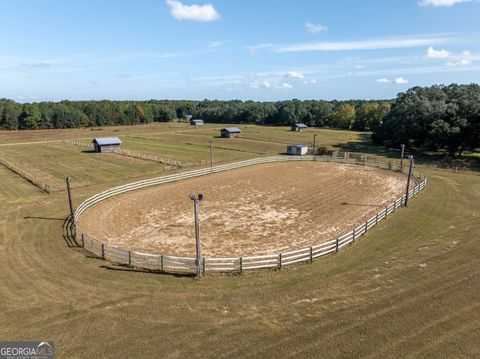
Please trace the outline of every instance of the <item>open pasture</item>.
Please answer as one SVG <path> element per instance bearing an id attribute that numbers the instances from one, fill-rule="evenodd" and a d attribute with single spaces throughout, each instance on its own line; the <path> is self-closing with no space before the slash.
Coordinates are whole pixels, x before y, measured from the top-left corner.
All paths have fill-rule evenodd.
<path id="1" fill-rule="evenodd" d="M 123 179 L 162 174 L 163 167 L 159 164 L 125 157 L 115 154 L 108 153 L 104 154 L 92 153 L 88 149 L 76 146 L 61 143 L 39 143 L 0 147 L 0 156 L 12 164 L 20 168 L 34 177 L 40 178 L 46 183 L 50 184 L 56 190 L 64 189 L 66 176 L 71 176 L 74 180 L 74 186 L 86 186 L 112 182 Z"/>
<path id="2" fill-rule="evenodd" d="M 204 277 L 200 282 L 187 277 L 153 274 L 107 263 L 68 245 L 64 238 L 62 225 L 68 213 L 68 206 L 65 192 L 41 193 L 35 187 L 0 166 L 0 190 L 8 192 L 0 197 L 0 305 L 1 313 L 0 337 L 15 340 L 41 338 L 56 341 L 56 357 L 63 358 L 171 357 L 240 358 L 314 357 L 372 358 L 479 358 L 480 319 L 480 248 L 478 241 L 480 230 L 480 176 L 475 173 L 443 172 L 420 166 L 416 168 L 429 178 L 429 187 L 405 208 L 401 209 L 344 251 L 310 264 L 293 266 L 284 270 Z M 131 182 L 130 176 L 149 178 L 157 176 L 150 161 L 143 172 L 130 170 L 131 162 L 123 158 L 115 171 L 85 179 L 85 170 L 100 173 L 111 165 L 108 161 L 80 162 L 78 157 L 84 156 L 81 147 L 59 144 L 66 151 L 64 161 L 77 166 L 71 180 L 90 182 L 92 186 L 73 188 L 75 206 L 87 198 L 114 185 Z M 45 140 L 72 139 L 108 135 L 156 135 L 165 124 L 156 126 L 112 128 L 103 131 L 73 130 L 48 131 Z M 382 158 L 385 149 L 373 145 L 365 134 L 357 136 L 350 132 L 318 130 L 328 142 L 334 136 L 342 136 Z M 25 153 L 18 165 L 41 169 L 47 173 L 56 166 L 57 147 L 48 147 L 53 157 L 41 156 L 31 160 Z M 1 142 L 38 141 L 26 130 L 23 134 L 0 132 Z M 18 151 L 34 155 L 29 146 L 15 145 Z M 256 152 L 260 140 L 251 142 L 251 152 Z M 180 129 L 168 129 L 167 133 L 186 132 L 185 126 Z M 348 148 L 345 142 L 339 141 L 331 146 Z M 282 129 L 271 128 L 271 140 Z M 63 173 L 55 176 L 63 180 Z"/>

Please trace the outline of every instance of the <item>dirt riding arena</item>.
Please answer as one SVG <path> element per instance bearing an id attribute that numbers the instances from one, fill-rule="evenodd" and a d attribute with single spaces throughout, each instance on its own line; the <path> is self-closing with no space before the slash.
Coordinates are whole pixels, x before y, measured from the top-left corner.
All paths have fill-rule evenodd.
<path id="1" fill-rule="evenodd" d="M 194 256 L 195 248 L 193 217 L 193 204 L 188 196 L 189 192 L 202 192 L 206 198 L 200 204 L 202 255 L 222 257 L 269 254 L 298 249 L 330 240 L 347 232 L 376 213 L 404 193 L 407 178 L 404 174 L 362 166 L 305 161 L 292 163 L 274 163 L 242 168 L 221 173 L 190 179 L 129 193 L 110 199 L 95 206 L 84 213 L 78 224 L 82 231 L 97 240 L 129 250 L 148 253 L 187 256 Z"/>

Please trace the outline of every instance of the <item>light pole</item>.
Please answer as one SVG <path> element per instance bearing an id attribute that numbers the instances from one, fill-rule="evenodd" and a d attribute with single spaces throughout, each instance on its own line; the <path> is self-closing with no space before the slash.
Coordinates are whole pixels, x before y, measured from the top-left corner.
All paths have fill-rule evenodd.
<path id="1" fill-rule="evenodd" d="M 210 167 L 212 171 L 213 165 L 213 156 L 212 152 L 213 148 L 213 140 L 209 140 L 210 148 Z"/>
<path id="2" fill-rule="evenodd" d="M 197 197 L 193 192 L 189 194 L 190 199 L 194 202 L 194 212 L 195 226 L 196 248 L 196 257 L 195 261 L 196 269 L 196 277 L 201 279 L 201 250 L 200 241 L 199 218 L 199 201 L 203 201 L 203 194 L 199 192 Z"/>
<path id="3" fill-rule="evenodd" d="M 317 134 L 314 134 L 313 141 L 313 156 L 315 156 L 316 140 Z"/>
<path id="4" fill-rule="evenodd" d="M 403 172 L 403 162 L 404 156 L 405 144 L 401 144 L 401 151 L 400 168 L 401 172 Z"/>
<path id="5" fill-rule="evenodd" d="M 410 163 L 409 164 L 409 170 L 407 184 L 406 191 L 405 206 L 409 205 L 408 204 L 410 183 L 412 174 L 413 167 L 414 161 L 413 156 L 409 156 Z"/>

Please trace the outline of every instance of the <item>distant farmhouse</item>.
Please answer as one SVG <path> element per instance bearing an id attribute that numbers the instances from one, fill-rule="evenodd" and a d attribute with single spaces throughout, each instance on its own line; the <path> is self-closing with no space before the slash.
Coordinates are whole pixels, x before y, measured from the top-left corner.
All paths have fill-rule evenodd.
<path id="1" fill-rule="evenodd" d="M 192 115 L 186 115 L 185 118 L 187 121 L 191 121 L 193 117 Z"/>
<path id="2" fill-rule="evenodd" d="M 308 152 L 308 146 L 306 145 L 299 144 L 296 144 L 292 145 L 288 145 L 287 148 L 287 154 L 289 155 L 293 155 L 302 156 L 307 154 Z"/>
<path id="3" fill-rule="evenodd" d="M 231 127 L 229 128 L 225 128 L 221 129 L 221 137 L 226 138 L 240 137 L 240 133 L 241 131 L 239 128 L 235 127 Z"/>
<path id="4" fill-rule="evenodd" d="M 190 119 L 190 125 L 197 126 L 199 126 L 204 125 L 204 121 L 200 119 Z"/>
<path id="5" fill-rule="evenodd" d="M 291 131 L 300 132 L 300 131 L 304 131 L 309 127 L 302 123 L 298 123 L 291 126 Z"/>
<path id="6" fill-rule="evenodd" d="M 102 138 L 95 138 L 92 142 L 94 145 L 94 151 L 98 153 L 115 152 L 121 151 L 120 150 L 121 140 L 117 137 L 104 137 Z"/>

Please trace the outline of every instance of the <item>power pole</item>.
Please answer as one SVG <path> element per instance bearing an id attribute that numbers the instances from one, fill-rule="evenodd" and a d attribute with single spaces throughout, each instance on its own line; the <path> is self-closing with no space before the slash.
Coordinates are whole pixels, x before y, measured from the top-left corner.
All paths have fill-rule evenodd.
<path id="1" fill-rule="evenodd" d="M 71 233 L 75 241 L 76 241 L 76 224 L 74 214 L 73 203 L 72 198 L 70 180 L 72 179 L 69 177 L 66 178 L 67 189 L 69 204 L 71 222 L 70 229 L 71 229 Z"/>
<path id="2" fill-rule="evenodd" d="M 199 217 L 199 201 L 203 200 L 203 194 L 199 193 L 197 197 L 191 192 L 189 196 L 194 203 L 194 212 L 195 226 L 196 248 L 196 257 L 195 261 L 196 271 L 196 277 L 201 279 L 201 247 L 200 240 Z"/>
<path id="3" fill-rule="evenodd" d="M 409 156 L 410 163 L 409 164 L 409 170 L 407 184 L 406 191 L 405 206 L 409 205 L 408 204 L 409 194 L 410 183 L 412 174 L 413 166 L 414 161 L 413 156 Z"/>
<path id="4" fill-rule="evenodd" d="M 313 156 L 315 156 L 316 142 L 316 140 L 317 134 L 314 134 L 313 141 Z"/>
<path id="5" fill-rule="evenodd" d="M 72 199 L 70 182 L 71 178 L 69 177 L 67 177 L 66 179 L 68 198 L 69 202 L 70 214 L 73 222 L 75 225 L 73 205 Z"/>
<path id="6" fill-rule="evenodd" d="M 401 144 L 401 151 L 400 168 L 401 172 L 403 172 L 403 162 L 404 156 L 405 144 Z"/>
<path id="7" fill-rule="evenodd" d="M 209 140 L 210 148 L 210 167 L 212 171 L 213 165 L 213 156 L 212 152 L 213 140 Z"/>

